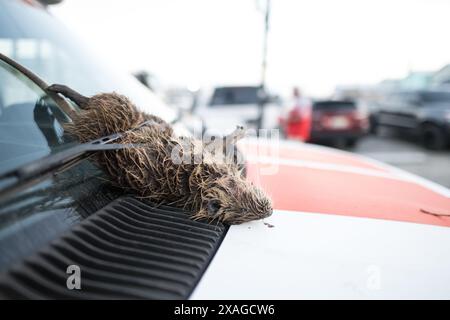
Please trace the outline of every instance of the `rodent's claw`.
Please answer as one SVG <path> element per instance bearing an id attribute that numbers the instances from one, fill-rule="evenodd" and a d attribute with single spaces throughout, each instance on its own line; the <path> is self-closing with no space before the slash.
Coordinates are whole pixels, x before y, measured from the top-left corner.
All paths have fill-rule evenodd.
<path id="1" fill-rule="evenodd" d="M 234 144 L 241 139 L 244 138 L 247 132 L 247 131 L 243 126 L 239 126 L 239 124 L 234 131 L 232 133 L 225 137 L 226 140 L 228 144 Z"/>

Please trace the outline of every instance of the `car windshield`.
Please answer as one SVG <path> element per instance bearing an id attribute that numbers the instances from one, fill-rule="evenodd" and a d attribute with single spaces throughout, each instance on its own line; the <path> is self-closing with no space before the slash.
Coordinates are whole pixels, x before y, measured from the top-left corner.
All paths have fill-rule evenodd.
<path id="1" fill-rule="evenodd" d="M 214 106 L 219 105 L 227 105 L 250 104 L 254 104 L 258 103 L 258 87 L 219 87 L 214 90 L 214 93 L 210 103 L 210 105 Z"/>
<path id="2" fill-rule="evenodd" d="M 86 52 L 73 36 L 53 17 L 45 10 L 18 1 L 0 0 L 0 52 L 28 68 L 48 83 L 58 83 L 65 84 L 86 95 L 114 91 L 125 94 L 143 110 L 157 115 L 168 121 L 175 119 L 176 112 L 162 103 L 153 93 L 143 86 L 130 75 L 115 73 L 113 67 L 104 66 L 101 60 Z M 2 151 L 0 155 L 0 173 L 66 148 L 74 144 L 64 133 L 63 124 L 69 119 L 47 95 L 44 91 L 18 71 L 3 61 L 0 61 L 0 146 Z"/>
<path id="3" fill-rule="evenodd" d="M 42 89 L 11 66 L 0 60 L 0 151 L 0 174 L 23 164 L 27 163 L 73 144 L 68 137 L 64 135 L 63 124 L 68 121 L 68 117 L 61 111 L 54 101 L 49 98 Z"/>
<path id="4" fill-rule="evenodd" d="M 129 74 L 117 72 L 115 66 L 106 66 L 102 60 L 86 50 L 77 37 L 68 31 L 59 21 L 44 10 L 24 3 L 20 1 L 0 0 L 0 52 L 20 63 L 35 73 L 48 83 L 59 83 L 67 85 L 85 95 L 91 95 L 101 92 L 108 92 L 115 91 L 126 95 L 135 102 L 137 106 L 143 110 L 157 115 L 168 121 L 174 120 L 176 116 L 176 111 L 166 106 L 151 92 Z"/>

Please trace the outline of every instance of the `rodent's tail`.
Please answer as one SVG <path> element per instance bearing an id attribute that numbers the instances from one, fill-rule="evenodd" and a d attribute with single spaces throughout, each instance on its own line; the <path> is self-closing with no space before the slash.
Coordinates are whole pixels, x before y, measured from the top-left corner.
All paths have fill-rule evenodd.
<path id="1" fill-rule="evenodd" d="M 54 84 L 47 87 L 46 90 L 62 94 L 62 95 L 76 103 L 80 108 L 85 108 L 89 100 L 89 98 L 84 96 L 72 89 L 64 85 L 56 84 Z"/>
<path id="2" fill-rule="evenodd" d="M 68 123 L 64 127 L 67 132 L 82 142 L 87 142 L 105 136 L 126 131 L 135 127 L 144 121 L 144 115 L 140 112 L 136 108 L 129 99 L 122 95 L 115 93 L 107 93 L 99 94 L 89 98 L 85 97 L 73 90 L 65 86 L 59 85 L 51 85 L 48 90 L 60 93 L 78 104 L 83 109 L 72 117 L 72 123 Z"/>

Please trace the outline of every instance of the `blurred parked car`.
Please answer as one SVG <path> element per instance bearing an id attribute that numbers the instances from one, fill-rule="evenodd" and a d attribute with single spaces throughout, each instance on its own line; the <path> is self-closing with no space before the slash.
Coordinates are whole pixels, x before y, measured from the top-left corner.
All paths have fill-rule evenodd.
<path id="1" fill-rule="evenodd" d="M 212 93 L 203 91 L 194 109 L 195 113 L 202 117 L 209 132 L 215 134 L 223 134 L 231 131 L 238 125 L 243 125 L 249 128 L 256 128 L 256 124 L 259 114 L 259 108 L 258 104 L 261 99 L 266 99 L 262 127 L 266 129 L 272 129 L 278 127 L 278 117 L 281 110 L 281 105 L 279 98 L 261 90 L 258 86 L 224 86 L 213 88 Z"/>
<path id="2" fill-rule="evenodd" d="M 310 141 L 317 142 L 325 141 L 347 146 L 354 146 L 360 138 L 367 133 L 369 124 L 367 112 L 361 106 L 361 105 L 351 101 L 327 100 L 315 101 L 313 104 L 313 121 Z"/>
<path id="3" fill-rule="evenodd" d="M 425 147 L 437 150 L 444 149 L 449 145 L 450 139 L 450 91 L 422 90 L 414 91 L 395 92 L 390 95 L 382 102 L 378 104 L 378 111 L 374 114 L 372 127 L 376 130 L 381 126 L 393 128 L 400 131 L 410 133 L 420 138 Z"/>

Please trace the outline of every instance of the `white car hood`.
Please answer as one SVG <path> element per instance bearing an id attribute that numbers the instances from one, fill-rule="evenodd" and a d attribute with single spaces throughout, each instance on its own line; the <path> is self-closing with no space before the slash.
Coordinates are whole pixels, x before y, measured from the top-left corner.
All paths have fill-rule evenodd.
<path id="1" fill-rule="evenodd" d="M 321 298 L 341 299 L 354 298 L 358 299 L 373 298 L 450 298 L 450 232 L 449 228 L 440 226 L 337 215 L 276 210 L 272 216 L 264 221 L 257 221 L 235 226 L 231 226 L 217 253 L 191 297 L 193 299 L 310 299 Z"/>

